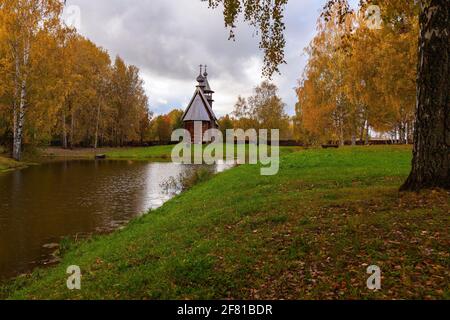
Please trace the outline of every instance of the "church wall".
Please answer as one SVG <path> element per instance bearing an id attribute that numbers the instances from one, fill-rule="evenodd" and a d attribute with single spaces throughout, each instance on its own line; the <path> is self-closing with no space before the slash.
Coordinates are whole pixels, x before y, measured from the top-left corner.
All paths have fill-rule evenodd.
<path id="1" fill-rule="evenodd" d="M 195 135 L 195 121 L 185 121 L 184 124 L 184 129 L 185 129 L 190 132 L 191 138 L 191 142 L 194 143 L 202 143 L 203 141 L 203 137 L 206 131 L 213 128 L 217 127 L 211 123 L 212 122 L 202 121 L 202 136 L 200 137 Z"/>

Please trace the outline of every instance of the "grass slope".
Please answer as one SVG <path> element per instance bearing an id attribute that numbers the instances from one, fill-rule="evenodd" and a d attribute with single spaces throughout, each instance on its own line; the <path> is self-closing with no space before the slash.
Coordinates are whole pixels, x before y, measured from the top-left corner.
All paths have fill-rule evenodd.
<path id="1" fill-rule="evenodd" d="M 4 157 L 0 156 L 0 173 L 5 172 L 16 169 L 22 168 L 26 166 L 26 164 L 15 161 L 9 158 Z"/>
<path id="2" fill-rule="evenodd" d="M 413 298 L 449 298 L 450 269 L 449 194 L 443 191 L 432 191 L 419 194 L 398 194 L 398 188 L 410 170 L 411 150 L 405 147 L 363 147 L 334 150 L 309 150 L 286 155 L 282 158 L 280 174 L 272 177 L 259 176 L 259 166 L 241 166 L 223 173 L 175 198 L 156 211 L 131 223 L 128 227 L 111 235 L 98 237 L 69 247 L 60 265 L 49 269 L 41 269 L 0 287 L 0 297 L 16 299 L 199 299 L 225 298 L 270 299 Z M 66 268 L 70 265 L 80 265 L 82 272 L 82 291 L 69 291 L 66 287 Z M 375 264 L 382 268 L 382 290 L 375 293 L 366 288 L 367 266 Z"/>

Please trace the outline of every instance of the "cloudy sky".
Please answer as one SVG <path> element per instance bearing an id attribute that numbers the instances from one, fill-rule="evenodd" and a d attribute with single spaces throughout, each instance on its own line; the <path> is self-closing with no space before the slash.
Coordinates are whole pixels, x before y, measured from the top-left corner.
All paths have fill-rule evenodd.
<path id="1" fill-rule="evenodd" d="M 243 23 L 238 24 L 236 41 L 228 41 L 229 31 L 225 29 L 221 10 L 208 9 L 207 3 L 195 0 L 67 0 L 69 10 L 79 8 L 81 19 L 79 31 L 100 46 L 108 50 L 112 57 L 119 55 L 129 63 L 139 67 L 144 80 L 152 111 L 157 114 L 165 113 L 174 108 L 185 108 L 193 94 L 200 64 L 207 64 L 211 86 L 216 92 L 214 109 L 218 117 L 231 112 L 239 94 L 247 97 L 261 81 L 262 54 L 258 49 L 259 40 L 254 29 Z M 273 79 L 280 89 L 280 94 L 287 106 L 287 113 L 293 114 L 296 101 L 294 89 L 305 65 L 306 59 L 303 51 L 314 35 L 316 22 L 325 0 L 290 0 L 286 10 L 286 36 L 287 44 L 286 57 L 287 65 L 282 66 L 280 75 Z"/>

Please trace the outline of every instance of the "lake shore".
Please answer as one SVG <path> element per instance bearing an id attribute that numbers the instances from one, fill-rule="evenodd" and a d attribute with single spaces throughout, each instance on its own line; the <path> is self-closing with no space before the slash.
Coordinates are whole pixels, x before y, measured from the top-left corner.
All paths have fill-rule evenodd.
<path id="1" fill-rule="evenodd" d="M 30 163 L 22 162 L 18 162 L 8 157 L 0 155 L 0 173 L 3 173 L 11 171 L 25 168 L 30 165 Z"/>
<path id="2" fill-rule="evenodd" d="M 53 148 L 46 148 L 42 149 L 43 156 L 57 158 L 71 158 L 75 159 L 80 158 L 84 158 L 93 159 L 97 155 L 102 154 L 106 155 L 108 159 L 118 160 L 122 159 L 129 160 L 149 160 L 156 161 L 163 160 L 167 161 L 171 159 L 172 151 L 175 145 L 162 145 L 164 146 L 140 147 L 109 148 L 101 148 L 97 149 L 87 148 L 82 148 L 70 150 L 71 149 Z M 280 147 L 280 153 L 281 155 L 302 150 L 302 147 Z M 224 145 L 224 154 L 225 156 L 226 145 Z M 248 146 L 246 146 L 246 150 L 248 151 Z M 237 146 L 234 147 L 236 151 Z"/>
<path id="3" fill-rule="evenodd" d="M 418 194 L 399 194 L 398 189 L 410 170 L 411 147 L 392 147 L 342 148 L 338 150 L 309 150 L 282 156 L 280 174 L 270 177 L 259 176 L 259 166 L 244 165 L 220 174 L 169 201 L 161 208 L 132 222 L 124 229 L 107 236 L 99 236 L 88 241 L 66 244 L 61 264 L 50 269 L 41 269 L 0 286 L 0 297 L 14 299 L 235 299 L 443 299 L 450 297 L 449 284 L 449 193 L 444 191 L 429 191 Z M 383 289 L 377 292 L 368 291 L 366 270 L 369 265 L 378 265 L 383 271 Z M 66 268 L 71 265 L 79 265 L 82 272 L 82 291 L 69 291 L 66 287 Z"/>
<path id="4" fill-rule="evenodd" d="M 134 147 L 114 148 L 110 147 L 94 149 L 95 148 L 82 148 L 66 149 L 54 147 L 42 148 L 41 151 L 43 157 L 50 158 L 79 159 L 94 159 L 96 155 L 106 155 L 110 159 L 159 159 L 170 158 L 171 153 L 173 146 L 155 146 L 151 147 Z"/>
<path id="5" fill-rule="evenodd" d="M 65 149 L 57 147 L 49 147 L 39 148 L 31 155 L 27 155 L 26 161 L 18 162 L 14 160 L 5 154 L 0 156 L 0 173 L 26 168 L 30 165 L 36 165 L 47 162 L 62 160 L 94 160 L 97 155 L 106 155 L 109 160 L 143 160 L 147 161 L 164 162 L 170 161 L 171 153 L 173 146 L 168 146 L 140 147 L 118 148 L 100 148 L 96 149 L 92 148 L 83 148 Z"/>

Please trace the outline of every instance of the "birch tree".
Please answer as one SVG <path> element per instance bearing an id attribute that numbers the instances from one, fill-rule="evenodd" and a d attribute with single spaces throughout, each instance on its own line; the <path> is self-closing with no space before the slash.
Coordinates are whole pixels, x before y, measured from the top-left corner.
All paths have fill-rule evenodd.
<path id="1" fill-rule="evenodd" d="M 21 161 L 24 126 L 28 105 L 29 80 L 31 67 L 30 57 L 35 49 L 35 44 L 37 37 L 40 32 L 51 32 L 60 26 L 60 16 L 63 4 L 57 0 L 3 0 L 0 2 L 1 16 L 1 25 L 6 31 L 5 40 L 8 46 L 14 64 L 13 83 L 14 83 L 12 108 L 13 118 L 13 159 Z"/>
<path id="2" fill-rule="evenodd" d="M 411 174 L 401 189 L 406 190 L 419 190 L 427 188 L 441 188 L 450 189 L 450 114 L 449 110 L 450 80 L 449 72 L 450 46 L 450 6 L 448 0 L 420 0 L 416 1 L 394 0 L 363 0 L 362 3 L 366 5 L 372 4 L 380 6 L 384 18 L 393 18 L 401 23 L 405 12 L 416 9 L 416 14 L 419 18 L 420 37 L 418 47 L 419 54 L 418 61 L 418 75 L 417 80 L 413 162 Z M 279 70 L 279 65 L 284 63 L 285 36 L 284 13 L 288 0 L 257 0 L 253 1 L 239 0 L 208 0 L 210 7 L 217 8 L 222 4 L 225 25 L 231 29 L 231 37 L 235 37 L 234 30 L 239 17 L 242 13 L 245 19 L 259 31 L 261 38 L 260 47 L 264 52 L 264 73 L 270 76 Z M 337 2 L 345 2 L 345 0 L 328 0 L 324 10 L 325 14 Z M 343 11 L 342 16 L 347 14 Z"/>

